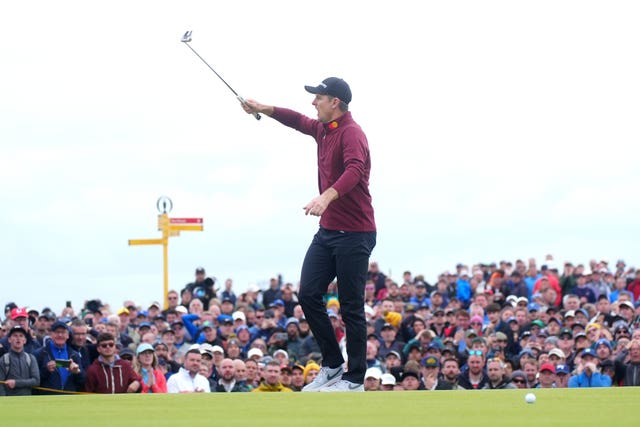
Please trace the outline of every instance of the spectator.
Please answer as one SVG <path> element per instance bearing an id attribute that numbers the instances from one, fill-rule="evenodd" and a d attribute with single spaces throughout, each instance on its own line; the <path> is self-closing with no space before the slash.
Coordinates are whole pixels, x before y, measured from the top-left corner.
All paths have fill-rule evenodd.
<path id="1" fill-rule="evenodd" d="M 580 357 L 577 363 L 576 373 L 570 377 L 568 385 L 569 388 L 576 388 L 607 387 L 611 386 L 611 379 L 610 377 L 599 372 L 598 368 L 598 364 L 595 352 L 590 348 L 585 348 L 580 355 Z"/>
<path id="2" fill-rule="evenodd" d="M 405 344 L 405 343 L 396 339 L 396 330 L 391 323 L 384 323 L 381 329 L 380 334 L 382 341 L 378 351 L 378 358 L 385 359 L 389 352 L 394 351 L 401 353 Z"/>
<path id="3" fill-rule="evenodd" d="M 381 383 L 380 390 L 383 391 L 394 391 L 394 389 L 396 385 L 396 379 L 393 374 L 388 373 L 384 373 L 381 377 Z"/>
<path id="4" fill-rule="evenodd" d="M 516 388 L 523 389 L 529 388 L 529 387 L 526 374 L 521 370 L 516 370 L 511 373 L 511 382 Z"/>
<path id="5" fill-rule="evenodd" d="M 272 303 L 277 299 L 282 299 L 282 293 L 280 289 L 280 281 L 276 278 L 271 278 L 269 284 L 269 288 L 262 292 L 262 303 L 264 307 L 269 308 Z"/>
<path id="6" fill-rule="evenodd" d="M 556 382 L 556 388 L 567 388 L 570 377 L 570 371 L 569 367 L 565 364 L 559 364 L 555 366 Z"/>
<path id="7" fill-rule="evenodd" d="M 538 384 L 538 364 L 535 358 L 529 352 L 529 357 L 521 358 L 521 363 L 520 361 L 521 368 L 524 372 L 527 378 L 527 383 L 528 381 L 529 388 L 536 388 Z"/>
<path id="8" fill-rule="evenodd" d="M 106 332 L 100 334 L 97 338 L 97 349 L 99 356 L 87 370 L 85 390 L 94 393 L 112 394 L 117 393 L 134 393 L 140 390 L 140 378 L 128 361 L 122 359 L 116 355 L 116 340 L 113 334 Z"/>
<path id="9" fill-rule="evenodd" d="M 40 386 L 51 390 L 39 390 L 38 394 L 57 394 L 54 390 L 59 390 L 60 392 L 69 391 L 77 392 L 83 388 L 86 378 L 86 374 L 82 367 L 82 362 L 80 354 L 74 351 L 67 343 L 69 339 L 69 330 L 66 324 L 60 321 L 55 321 L 51 327 L 51 337 L 35 354 L 40 370 Z"/>
<path id="10" fill-rule="evenodd" d="M 235 368 L 234 361 L 229 358 L 224 358 L 221 363 L 219 370 L 220 372 L 216 387 L 211 390 L 213 392 L 247 392 L 251 390 L 247 385 L 237 381 L 235 374 Z"/>
<path id="11" fill-rule="evenodd" d="M 484 371 L 484 357 L 481 351 L 477 350 L 471 350 L 467 360 L 468 369 L 464 372 L 460 373 L 458 380 L 459 385 L 463 388 L 469 390 L 478 390 L 483 388 L 488 384 L 489 380 Z"/>
<path id="12" fill-rule="evenodd" d="M 487 361 L 486 367 L 488 380 L 482 388 L 489 389 L 515 389 L 519 387 L 511 383 L 511 379 L 505 375 L 505 366 L 503 361 L 498 358 L 492 358 Z"/>
<path id="13" fill-rule="evenodd" d="M 428 354 L 421 359 L 420 370 L 422 379 L 421 380 L 426 390 L 452 390 L 453 385 L 445 381 L 440 381 L 440 377 L 439 373 L 440 367 L 440 361 L 436 355 L 432 354 Z"/>
<path id="14" fill-rule="evenodd" d="M 37 361 L 33 355 L 25 351 L 25 347 L 29 333 L 26 329 L 19 325 L 14 325 L 8 332 L 6 338 L 7 338 L 9 351 L 0 358 L 0 396 L 26 396 L 32 394 L 32 387 L 38 386 L 40 382 L 40 376 Z M 12 313 L 16 310 L 25 310 L 13 308 Z"/>
<path id="15" fill-rule="evenodd" d="M 210 386 L 208 380 L 204 376 L 199 373 L 201 366 L 202 357 L 199 345 L 193 344 L 187 351 L 184 358 L 183 367 L 175 374 L 170 377 L 167 382 L 167 389 L 169 393 L 206 393 L 211 392 Z"/>
<path id="16" fill-rule="evenodd" d="M 233 279 L 229 278 L 225 280 L 225 284 L 224 286 L 225 288 L 221 295 L 221 297 L 224 301 L 226 299 L 231 301 L 234 306 L 236 305 L 237 301 L 237 297 L 234 292 L 233 289 Z"/>
<path id="17" fill-rule="evenodd" d="M 616 376 L 622 379 L 622 386 L 640 386 L 640 339 L 634 339 L 629 342 L 624 351 L 620 352 L 615 361 L 616 371 Z"/>
<path id="18" fill-rule="evenodd" d="M 394 350 L 393 350 L 389 352 L 388 352 L 385 359 L 385 372 L 392 372 L 392 369 L 400 367 L 402 364 L 402 360 L 399 352 Z"/>
<path id="19" fill-rule="evenodd" d="M 88 346 L 89 343 L 88 338 L 88 327 L 81 319 L 77 319 L 72 322 L 70 327 L 71 331 L 71 335 L 68 343 L 71 350 L 77 352 L 80 358 L 80 366 L 85 375 L 86 371 L 92 362 Z"/>
<path id="20" fill-rule="evenodd" d="M 311 383 L 315 378 L 318 374 L 321 368 L 318 364 L 312 361 L 311 361 L 306 364 L 304 368 L 303 375 L 305 385 Z"/>
<path id="21" fill-rule="evenodd" d="M 272 361 L 266 364 L 264 375 L 264 379 L 256 389 L 252 390 L 254 392 L 291 392 L 291 389 L 282 385 L 280 381 L 281 367 L 278 361 Z"/>
<path id="22" fill-rule="evenodd" d="M 367 369 L 365 373 L 364 387 L 365 391 L 380 391 L 382 373 L 380 369 L 376 367 L 372 367 Z"/>
<path id="23" fill-rule="evenodd" d="M 145 343 L 141 343 L 137 348 L 133 366 L 135 371 L 137 372 L 141 379 L 141 393 L 167 393 L 167 386 L 166 379 L 162 372 L 158 367 L 158 359 L 155 353 L 155 350 L 151 344 Z"/>
<path id="24" fill-rule="evenodd" d="M 539 373 L 539 380 L 538 384 L 535 388 L 556 388 L 556 371 L 555 366 L 551 363 L 544 363 L 540 366 Z"/>
<path id="25" fill-rule="evenodd" d="M 291 369 L 291 384 L 289 387 L 295 392 L 300 392 L 305 385 L 304 378 L 304 367 L 298 364 L 294 364 Z"/>
<path id="26" fill-rule="evenodd" d="M 26 332 L 26 342 L 23 346 L 23 351 L 32 354 L 41 346 L 34 338 L 30 326 L 29 316 L 27 310 L 24 308 L 13 307 L 10 311 L 10 318 L 11 322 L 9 324 L 10 327 L 19 326 Z M 10 349 L 11 345 L 9 341 L 9 333 L 0 342 L 0 349 Z"/>
<path id="27" fill-rule="evenodd" d="M 215 278 L 207 277 L 205 269 L 202 267 L 197 267 L 195 273 L 195 281 L 188 284 L 184 288 L 191 296 L 186 302 L 184 293 L 182 304 L 188 307 L 191 302 L 191 298 L 197 298 L 202 302 L 204 310 L 208 310 L 211 299 L 216 298 L 216 293 L 214 288 Z"/>
<path id="28" fill-rule="evenodd" d="M 419 372 L 412 370 L 408 370 L 404 369 L 401 374 L 401 385 L 403 390 L 412 391 L 424 389 L 424 387 L 420 381 L 420 376 Z"/>
<path id="29" fill-rule="evenodd" d="M 386 289 L 386 276 L 381 272 L 377 261 L 371 261 L 369 265 L 367 276 L 368 276 L 368 280 L 373 282 L 375 286 L 375 291 L 376 295 L 382 290 Z"/>
<path id="30" fill-rule="evenodd" d="M 246 381 L 248 386 L 252 389 L 256 388 L 259 384 L 261 379 L 259 373 L 259 369 L 258 362 L 252 358 L 248 358 L 245 362 L 246 372 Z M 304 376 L 303 381 L 304 383 Z"/>

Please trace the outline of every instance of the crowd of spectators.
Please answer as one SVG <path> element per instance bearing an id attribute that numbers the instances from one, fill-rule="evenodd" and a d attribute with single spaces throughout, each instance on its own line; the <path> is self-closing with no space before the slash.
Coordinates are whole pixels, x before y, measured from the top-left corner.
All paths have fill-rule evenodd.
<path id="1" fill-rule="evenodd" d="M 626 266 L 622 260 L 611 266 L 607 260 L 593 260 L 585 265 L 565 262 L 561 267 L 548 255 L 539 268 L 535 260 L 456 266 L 454 270 L 444 272 L 432 283 L 406 270 L 399 281 L 386 277 L 375 261 L 371 263 L 365 290 L 365 312 L 368 324 L 366 391 L 495 389 L 640 386 L 640 272 Z M 320 351 L 298 302 L 296 286 L 272 278 L 267 290 L 253 285 L 237 296 L 230 278 L 220 290 L 202 267 L 197 269 L 194 281 L 179 291 L 169 291 L 166 308 L 156 301 L 144 306 L 128 300 L 113 308 L 97 299 L 87 301 L 79 311 L 69 306 L 57 313 L 46 307 L 42 311 L 7 302 L 0 334 L 0 396 L 63 393 L 265 392 L 299 391 L 316 376 L 322 363 Z M 339 283 L 331 283 L 326 298 L 326 306 L 338 340 L 345 343 L 345 332 L 340 313 Z"/>

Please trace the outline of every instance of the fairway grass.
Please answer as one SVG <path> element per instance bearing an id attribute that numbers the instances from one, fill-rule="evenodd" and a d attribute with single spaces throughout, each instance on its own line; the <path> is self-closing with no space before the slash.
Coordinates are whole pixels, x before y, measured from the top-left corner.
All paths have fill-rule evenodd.
<path id="1" fill-rule="evenodd" d="M 472 427 L 495 426 L 599 426 L 639 426 L 640 422 L 634 411 L 640 399 L 640 387 L 603 389 L 561 389 L 533 390 L 537 397 L 536 403 L 527 405 L 523 396 L 531 390 L 380 392 L 352 393 L 221 393 L 201 394 L 45 396 L 0 398 L 0 411 L 3 426 L 34 426 L 95 427 L 120 425 L 147 426 L 208 426 L 304 427 L 323 426 L 395 426 L 399 427 L 422 426 Z"/>

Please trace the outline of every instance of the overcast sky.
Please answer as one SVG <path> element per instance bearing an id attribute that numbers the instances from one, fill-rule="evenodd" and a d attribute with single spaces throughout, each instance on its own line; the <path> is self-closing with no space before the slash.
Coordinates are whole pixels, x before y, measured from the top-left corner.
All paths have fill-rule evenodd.
<path id="1" fill-rule="evenodd" d="M 195 267 L 202 265 L 221 282 L 231 276 L 237 291 L 281 273 L 285 281 L 297 283 L 303 255 L 318 225 L 317 218 L 304 216 L 302 208 L 317 192 L 314 140 L 265 117 L 260 122 L 243 112 L 231 92 L 179 41 L 185 30 L 193 30 L 192 46 L 243 96 L 316 116 L 311 97 L 302 87 L 330 76 L 343 77 L 353 88 L 351 111 L 368 136 L 373 163 L 371 186 L 378 226 L 378 244 L 372 257 L 396 280 L 407 269 L 430 280 L 459 262 L 469 264 L 554 254 L 558 262 L 624 258 L 629 265 L 640 264 L 638 166 L 640 100 L 640 4 L 635 1 L 593 1 L 317 2 L 248 0 L 235 2 L 81 1 L 6 2 L 0 17 L 0 203 L 0 302 L 12 301 L 39 309 L 47 305 L 59 311 L 69 299 L 78 307 L 85 299 L 100 298 L 116 307 L 129 298 L 143 306 L 162 298 L 162 251 L 160 246 L 127 246 L 128 239 L 161 237 L 156 228 L 156 199 L 164 194 L 174 201 L 173 217 L 204 217 L 204 232 L 185 232 L 169 241 L 170 288 L 180 289 L 193 278 Z"/>

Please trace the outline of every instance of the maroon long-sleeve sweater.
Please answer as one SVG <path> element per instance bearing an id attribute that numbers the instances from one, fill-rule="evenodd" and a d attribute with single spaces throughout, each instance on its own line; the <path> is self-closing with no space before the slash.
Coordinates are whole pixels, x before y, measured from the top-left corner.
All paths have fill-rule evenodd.
<path id="1" fill-rule="evenodd" d="M 368 142 L 364 133 L 360 127 L 353 119 L 349 111 L 337 119 L 328 123 L 324 123 L 288 109 L 278 107 L 274 107 L 273 118 L 283 124 L 313 137 L 317 143 L 318 165 L 318 185 L 321 194 L 332 186 L 339 193 L 339 198 L 331 203 L 320 219 L 320 226 L 329 230 L 364 232 L 376 231 L 372 199 L 368 189 L 371 164 Z"/>

